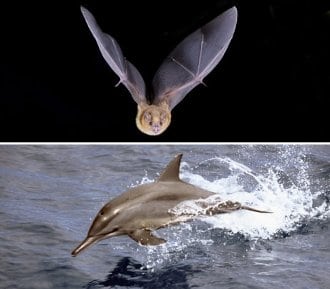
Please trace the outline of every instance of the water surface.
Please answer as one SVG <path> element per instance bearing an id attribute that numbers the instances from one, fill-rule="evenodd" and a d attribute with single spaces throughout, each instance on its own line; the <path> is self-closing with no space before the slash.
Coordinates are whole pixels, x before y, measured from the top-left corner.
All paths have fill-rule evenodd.
<path id="1" fill-rule="evenodd" d="M 0 260 L 0 288 L 7 288 L 277 288 L 329 288 L 330 248 L 329 210 L 330 188 L 330 146 L 324 145 L 33 145 L 1 145 L 0 150 Z M 118 237 L 102 241 L 83 252 L 76 258 L 71 257 L 70 252 L 85 236 L 92 220 L 103 204 L 130 187 L 155 180 L 169 161 L 178 153 L 184 153 L 180 174 L 185 181 L 220 194 L 220 197 L 275 212 L 267 215 L 244 211 L 204 218 L 157 231 L 159 235 L 168 241 L 165 245 L 154 247 L 143 247 L 126 237 Z"/>

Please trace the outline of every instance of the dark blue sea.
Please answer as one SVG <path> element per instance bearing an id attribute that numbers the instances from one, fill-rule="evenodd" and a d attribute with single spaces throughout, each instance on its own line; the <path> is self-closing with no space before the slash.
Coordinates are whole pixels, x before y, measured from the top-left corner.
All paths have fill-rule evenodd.
<path id="1" fill-rule="evenodd" d="M 321 289 L 330 288 L 330 223 L 329 219 L 330 187 L 330 145 L 302 144 L 188 145 L 67 145 L 45 144 L 41 145 L 0 145 L 0 288 L 172 288 L 216 288 Z M 157 234 L 168 241 L 165 245 L 144 247 L 124 236 L 104 240 L 87 249 L 76 257 L 71 257 L 71 252 L 84 238 L 94 217 L 103 204 L 131 187 L 156 180 L 169 161 L 178 153 L 183 153 L 180 175 L 183 180 L 219 194 L 222 198 L 274 212 L 270 215 L 241 210 L 232 213 L 207 217 L 159 230 Z"/>

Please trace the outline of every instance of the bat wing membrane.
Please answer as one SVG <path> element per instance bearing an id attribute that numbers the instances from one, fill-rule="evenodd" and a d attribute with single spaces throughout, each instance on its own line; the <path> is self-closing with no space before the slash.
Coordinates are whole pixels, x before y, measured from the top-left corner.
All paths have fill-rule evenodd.
<path id="1" fill-rule="evenodd" d="M 168 103 L 171 110 L 195 87 L 199 84 L 203 82 L 204 77 L 208 75 L 221 60 L 225 53 L 233 36 L 236 27 L 237 19 L 237 9 L 234 7 L 229 9 L 214 19 L 185 38 L 170 54 L 164 61 L 156 73 L 153 80 L 154 99 L 152 104 L 158 104 L 165 100 Z"/>
<path id="2" fill-rule="evenodd" d="M 119 83 L 123 83 L 129 91 L 134 99 L 138 104 L 142 102 L 146 102 L 145 89 L 145 84 L 143 79 L 141 75 L 135 67 L 135 66 L 125 59 L 119 45 L 115 39 L 101 30 L 94 17 L 85 7 L 81 7 L 81 11 L 88 26 L 92 34 L 96 41 L 102 55 L 108 64 L 112 69 L 116 73 L 120 79 Z"/>

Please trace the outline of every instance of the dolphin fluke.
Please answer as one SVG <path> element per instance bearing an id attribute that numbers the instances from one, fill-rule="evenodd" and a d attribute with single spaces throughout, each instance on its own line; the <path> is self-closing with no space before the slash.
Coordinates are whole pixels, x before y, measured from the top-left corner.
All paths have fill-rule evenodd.
<path id="1" fill-rule="evenodd" d="M 243 209 L 256 212 L 261 213 L 274 213 L 270 211 L 261 210 L 246 206 L 241 206 L 241 209 Z"/>

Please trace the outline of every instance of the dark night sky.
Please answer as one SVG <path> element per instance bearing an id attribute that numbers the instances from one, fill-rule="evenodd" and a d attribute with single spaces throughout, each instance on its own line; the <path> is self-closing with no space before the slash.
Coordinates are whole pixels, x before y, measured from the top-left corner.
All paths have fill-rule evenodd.
<path id="1" fill-rule="evenodd" d="M 143 1 L 92 1 L 9 1 L 0 8 L 3 16 L 1 20 L 0 76 L 1 141 L 104 141 L 111 142 L 134 141 L 184 141 L 199 142 L 256 141 L 329 141 L 330 77 L 330 1 L 290 1 L 286 0 L 270 1 L 193 1 L 189 0 Z M 81 3 L 92 12 L 103 30 L 117 39 L 125 55 L 139 70 L 148 84 L 166 55 L 186 36 L 234 4 L 238 7 L 239 19 L 234 38 L 222 61 L 205 80 L 207 87 L 198 86 L 173 110 L 171 126 L 163 135 L 156 137 L 145 136 L 135 127 L 136 105 L 124 86 L 115 87 L 118 78 L 105 63 L 80 13 Z"/>

